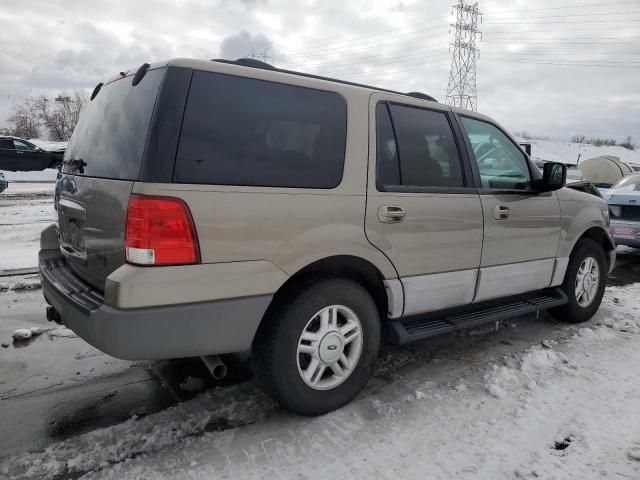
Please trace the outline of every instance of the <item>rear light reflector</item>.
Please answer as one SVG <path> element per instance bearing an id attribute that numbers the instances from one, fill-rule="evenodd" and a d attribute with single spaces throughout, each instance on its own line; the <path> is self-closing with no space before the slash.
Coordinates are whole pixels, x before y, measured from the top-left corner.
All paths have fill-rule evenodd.
<path id="1" fill-rule="evenodd" d="M 199 259 L 198 243 L 194 223 L 187 205 L 180 199 L 168 197 L 157 197 L 137 195 L 132 195 L 128 205 L 125 236 L 125 249 L 127 262 L 140 265 L 180 265 L 197 263 Z"/>

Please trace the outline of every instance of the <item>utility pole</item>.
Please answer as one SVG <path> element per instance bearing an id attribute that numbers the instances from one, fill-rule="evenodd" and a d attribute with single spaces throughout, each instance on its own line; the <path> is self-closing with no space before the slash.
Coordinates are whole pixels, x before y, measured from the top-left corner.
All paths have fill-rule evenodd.
<path id="1" fill-rule="evenodd" d="M 476 45 L 477 38 L 482 35 L 478 28 L 478 21 L 481 16 L 477 2 L 469 5 L 462 0 L 452 6 L 452 13 L 456 10 L 456 23 L 450 25 L 455 28 L 455 40 L 450 44 L 453 50 L 450 72 L 446 96 L 446 103 L 450 105 L 477 111 L 476 62 L 479 55 L 479 50 Z"/>

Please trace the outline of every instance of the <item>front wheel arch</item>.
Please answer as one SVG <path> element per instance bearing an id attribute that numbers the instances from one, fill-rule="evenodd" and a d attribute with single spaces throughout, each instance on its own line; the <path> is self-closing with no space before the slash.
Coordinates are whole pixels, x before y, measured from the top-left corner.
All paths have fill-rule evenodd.
<path id="1" fill-rule="evenodd" d="M 590 239 L 601 245 L 605 254 L 605 258 L 607 262 L 608 272 L 612 269 L 613 265 L 610 264 L 611 260 L 610 255 L 607 253 L 614 251 L 616 247 L 614 242 L 608 232 L 602 226 L 591 226 L 585 230 L 582 234 L 577 237 L 569 256 L 573 255 L 581 241 L 585 239 Z"/>

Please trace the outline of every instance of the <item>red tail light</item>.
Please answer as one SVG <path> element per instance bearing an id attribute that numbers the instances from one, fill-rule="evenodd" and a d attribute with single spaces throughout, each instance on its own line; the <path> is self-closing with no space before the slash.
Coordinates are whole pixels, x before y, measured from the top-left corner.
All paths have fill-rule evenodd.
<path id="1" fill-rule="evenodd" d="M 132 195 L 128 204 L 125 237 L 126 262 L 142 265 L 170 265 L 191 264 L 199 262 L 198 242 L 195 229 L 190 212 L 186 204 L 180 199 L 168 197 L 157 197 Z"/>

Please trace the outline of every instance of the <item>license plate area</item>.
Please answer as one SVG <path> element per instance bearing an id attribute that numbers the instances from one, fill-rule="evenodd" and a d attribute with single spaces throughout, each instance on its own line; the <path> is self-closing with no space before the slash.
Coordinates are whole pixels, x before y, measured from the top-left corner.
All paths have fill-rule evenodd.
<path id="1" fill-rule="evenodd" d="M 85 240 L 86 209 L 82 204 L 66 198 L 59 199 L 57 207 L 59 227 L 59 241 L 61 249 L 66 254 L 83 259 L 87 259 Z"/>
<path id="2" fill-rule="evenodd" d="M 638 231 L 633 228 L 629 227 L 614 227 L 613 232 L 616 237 L 628 239 L 635 239 L 637 235 Z"/>

